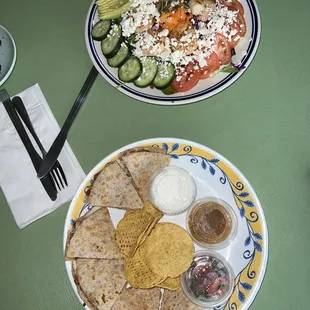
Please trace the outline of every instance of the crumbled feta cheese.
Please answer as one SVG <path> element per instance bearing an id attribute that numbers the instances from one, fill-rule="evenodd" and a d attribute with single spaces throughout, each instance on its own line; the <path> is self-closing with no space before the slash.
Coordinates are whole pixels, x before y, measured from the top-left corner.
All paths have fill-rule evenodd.
<path id="1" fill-rule="evenodd" d="M 216 33 L 222 33 L 229 41 L 234 40 L 238 41 L 240 38 L 238 31 L 234 25 L 237 21 L 237 11 L 231 11 L 224 5 L 217 2 L 216 6 L 205 10 L 208 15 L 208 24 L 202 21 L 198 23 L 193 17 L 190 21 L 192 24 L 183 34 L 180 38 L 169 37 L 169 29 L 164 29 L 159 32 L 160 26 L 160 13 L 156 7 L 157 0 L 131 0 L 132 5 L 130 10 L 122 15 L 122 32 L 123 36 L 128 37 L 134 33 L 136 37 L 135 42 L 130 44 L 134 47 L 133 54 L 138 57 L 151 56 L 156 56 L 162 61 L 168 61 L 175 65 L 177 73 L 182 73 L 186 75 L 185 69 L 189 62 L 194 64 L 194 70 L 198 70 L 206 66 L 208 57 L 216 50 Z M 181 4 L 178 0 L 171 3 L 171 7 Z"/>
<path id="2" fill-rule="evenodd" d="M 160 14 L 156 7 L 156 1 L 152 0 L 131 0 L 131 9 L 122 15 L 122 28 L 123 36 L 128 37 L 132 34 L 135 33 L 137 28 L 142 26 L 146 26 L 153 23 L 153 18 L 155 21 L 159 21 Z"/>
<path id="3" fill-rule="evenodd" d="M 165 29 L 160 32 L 158 34 L 159 37 L 167 37 L 169 33 L 169 30 L 167 29 Z"/>

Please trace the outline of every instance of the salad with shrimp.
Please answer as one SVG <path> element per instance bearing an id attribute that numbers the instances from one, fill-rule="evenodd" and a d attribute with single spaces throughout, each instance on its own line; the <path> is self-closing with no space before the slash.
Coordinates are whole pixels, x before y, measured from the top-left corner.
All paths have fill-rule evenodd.
<path id="1" fill-rule="evenodd" d="M 247 30 L 244 14 L 244 9 L 241 3 L 237 0 L 124 0 L 97 0 L 100 21 L 93 26 L 92 33 L 93 40 L 101 41 L 101 52 L 106 56 L 108 64 L 112 67 L 118 68 L 119 79 L 124 83 L 132 82 L 138 87 L 154 87 L 161 90 L 166 94 L 172 94 L 178 92 L 186 92 L 193 88 L 201 79 L 207 79 L 211 78 L 220 71 L 229 72 L 235 72 L 240 69 L 232 64 L 232 56 L 236 53 L 234 49 L 246 34 Z"/>

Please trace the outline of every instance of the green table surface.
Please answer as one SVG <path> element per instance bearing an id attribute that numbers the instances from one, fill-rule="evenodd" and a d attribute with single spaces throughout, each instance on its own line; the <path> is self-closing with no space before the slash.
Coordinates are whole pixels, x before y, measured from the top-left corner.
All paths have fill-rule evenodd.
<path id="1" fill-rule="evenodd" d="M 268 223 L 270 242 L 270 253 L 267 271 L 262 287 L 250 310 L 273 309 L 309 309 L 310 297 L 310 269 L 309 265 L 310 245 L 310 137 L 310 63 L 309 56 L 310 2 L 305 0 L 293 1 L 286 0 L 278 1 L 259 0 L 258 5 L 261 13 L 262 27 L 261 43 L 255 58 L 249 68 L 240 79 L 227 89 L 213 97 L 195 104 L 177 107 L 164 107 L 147 104 L 131 99 L 112 87 L 101 76 L 97 79 L 69 135 L 69 142 L 86 173 L 99 161 L 114 150 L 128 143 L 142 139 L 161 136 L 178 137 L 199 142 L 221 153 L 236 165 L 247 177 L 260 197 Z M 4 87 L 13 95 L 36 83 L 40 85 L 58 122 L 62 124 L 78 92 L 92 65 L 84 43 L 84 24 L 90 1 L 1 0 L 1 24 L 11 32 L 16 41 L 18 52 L 16 68 Z M 72 290 L 65 270 L 62 249 L 63 228 L 68 204 L 22 230 L 18 229 L 3 194 L 0 192 L 1 215 L 0 220 L 0 309 L 62 309 L 83 309 Z"/>

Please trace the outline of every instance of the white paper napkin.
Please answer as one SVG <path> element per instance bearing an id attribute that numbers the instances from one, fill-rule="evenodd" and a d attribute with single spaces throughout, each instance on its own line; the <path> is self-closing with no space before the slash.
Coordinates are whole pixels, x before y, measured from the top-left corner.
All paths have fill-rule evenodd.
<path id="1" fill-rule="evenodd" d="M 66 143 L 58 159 L 65 173 L 69 186 L 59 192 L 56 201 L 51 201 L 38 178 L 36 176 L 36 172 L 28 154 L 15 129 L 2 103 L 0 103 L 0 184 L 17 224 L 20 229 L 38 219 L 50 213 L 68 201 L 71 200 L 79 186 L 85 177 L 85 174 L 67 142 Z M 48 150 L 59 132 L 60 128 L 48 105 L 44 96 L 38 84 L 37 84 L 18 94 L 22 99 L 25 105 L 35 130 L 45 149 Z M 40 155 L 42 155 L 29 132 L 28 133 L 34 146 Z"/>

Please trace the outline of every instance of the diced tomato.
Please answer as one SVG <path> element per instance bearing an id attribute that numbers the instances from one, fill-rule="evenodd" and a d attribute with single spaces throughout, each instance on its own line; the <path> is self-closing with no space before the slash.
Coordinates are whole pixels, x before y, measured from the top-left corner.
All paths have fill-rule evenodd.
<path id="1" fill-rule="evenodd" d="M 236 10 L 243 15 L 244 13 L 244 9 L 242 4 L 237 0 L 225 1 L 225 0 L 221 2 L 230 10 L 234 10 L 234 11 Z"/>
<path id="2" fill-rule="evenodd" d="M 216 53 L 214 51 L 211 55 L 206 58 L 207 65 L 200 70 L 200 79 L 205 79 L 209 78 L 212 73 L 219 69 L 220 65 L 219 59 Z"/>
<path id="3" fill-rule="evenodd" d="M 240 36 L 243 37 L 246 33 L 246 29 L 247 31 L 245 20 L 243 14 L 244 16 L 244 9 L 242 4 L 237 0 L 229 0 L 231 1 L 224 0 L 220 0 L 220 3 L 226 6 L 229 10 L 238 11 L 237 18 L 237 23 L 239 24 L 240 30 Z"/>
<path id="4" fill-rule="evenodd" d="M 184 71 L 176 76 L 173 81 L 172 80 L 171 86 L 175 91 L 180 92 L 186 92 L 190 90 L 192 88 L 198 83 L 200 76 L 200 70 L 196 70 L 194 69 L 194 65 L 191 63 L 189 63 Z"/>
<path id="5" fill-rule="evenodd" d="M 234 31 L 234 30 L 238 31 L 233 35 L 231 36 L 231 40 L 228 41 L 231 48 L 231 49 L 235 47 L 236 47 L 240 40 L 241 36 L 240 31 L 240 27 L 238 23 L 235 22 L 230 25 L 230 32 Z"/>
<path id="6" fill-rule="evenodd" d="M 195 277 L 199 278 L 203 277 L 210 272 L 211 272 L 211 268 L 209 266 L 202 265 L 195 267 L 193 270 L 192 276 Z"/>
<path id="7" fill-rule="evenodd" d="M 219 59 L 220 65 L 227 64 L 230 62 L 231 58 L 231 49 L 229 44 L 228 41 L 225 36 L 219 33 L 216 33 L 215 44 L 215 51 Z"/>
<path id="8" fill-rule="evenodd" d="M 239 32 L 241 37 L 244 37 L 247 31 L 246 23 L 244 18 L 242 14 L 240 13 L 238 13 L 237 16 L 237 22 L 239 25 L 240 30 Z"/>
<path id="9" fill-rule="evenodd" d="M 220 287 L 219 287 L 221 283 L 220 279 L 216 279 L 216 281 L 215 279 L 209 287 L 207 291 L 208 294 L 214 294 L 218 291 Z"/>

